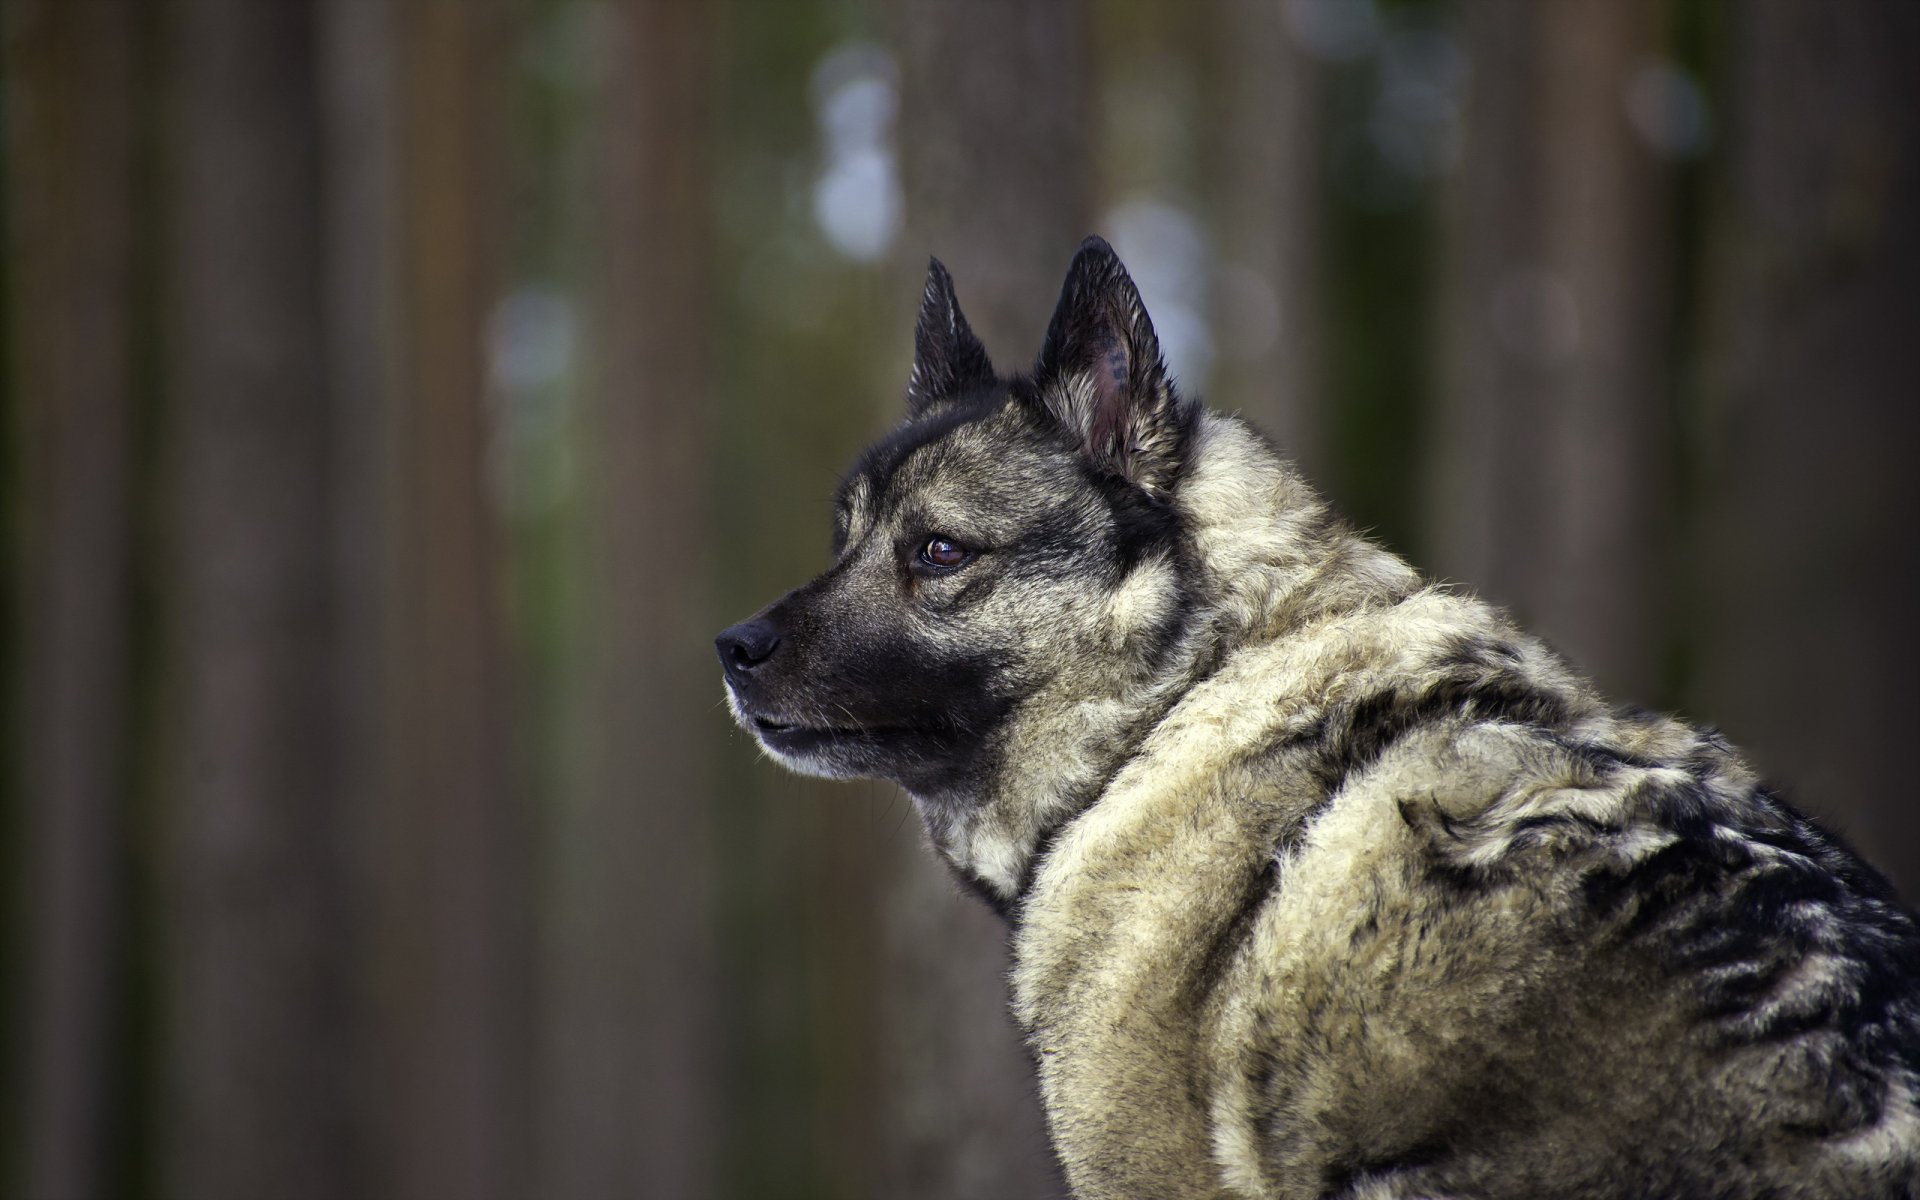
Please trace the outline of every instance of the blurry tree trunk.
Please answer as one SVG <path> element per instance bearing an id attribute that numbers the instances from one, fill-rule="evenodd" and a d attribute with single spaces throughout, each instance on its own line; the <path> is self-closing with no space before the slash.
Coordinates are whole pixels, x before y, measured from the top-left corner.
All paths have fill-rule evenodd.
<path id="1" fill-rule="evenodd" d="M 345 926 L 355 958 L 350 997 L 356 1034 L 350 1098 L 367 1160 L 361 1178 L 383 1182 L 383 1165 L 404 1136 L 386 1110 L 398 1081 L 379 1073 L 390 1056 L 377 1053 L 373 930 L 381 925 L 379 872 L 401 800 L 389 774 L 396 726 L 386 664 L 392 645 L 390 582 L 393 574 L 395 399 L 393 317 L 397 199 L 394 156 L 397 71 L 392 0 L 332 0 L 318 9 L 318 82 L 322 99 L 326 276 L 324 283 L 331 431 L 331 591 L 335 606 L 332 674 L 340 732 L 333 772 L 347 870 Z"/>
<path id="2" fill-rule="evenodd" d="M 1452 204 L 1444 399 L 1435 426 L 1433 569 L 1507 606 L 1621 699 L 1651 703 L 1657 682 L 1669 558 L 1660 517 L 1670 487 L 1665 441 L 1669 210 L 1666 172 L 1629 123 L 1623 96 L 1633 74 L 1655 51 L 1656 2 L 1532 4 L 1521 0 L 1476 0 L 1464 6 L 1466 44 L 1473 65 L 1464 160 Z"/>
<path id="3" fill-rule="evenodd" d="M 129 702 L 130 447 L 132 387 L 136 6 L 126 0 L 78 0 L 18 6 L 7 44 L 11 115 L 9 189 L 12 328 L 5 332 L 19 357 L 13 387 L 23 409 L 17 458 L 25 478 L 13 497 L 24 511 L 17 626 L 5 632 L 22 657 L 7 712 L 23 719 L 22 769 L 14 779 L 26 798 L 19 855 L 9 876 L 29 919 L 22 995 L 24 1088 L 7 1096 L 25 1154 L 25 1194 L 43 1200 L 77 1200 L 102 1194 L 125 1131 L 109 1129 L 122 926 L 116 877 L 124 858 Z"/>
<path id="4" fill-rule="evenodd" d="M 1920 145 L 1920 8 L 1893 0 L 1838 6 L 1758 0 L 1731 10 L 1727 164 L 1707 296 L 1714 339 L 1709 404 L 1702 420 L 1704 505 L 1696 575 L 1699 710 L 1750 751 L 1757 764 L 1815 811 L 1832 814 L 1868 856 L 1897 877 L 1909 897 L 1920 891 L 1920 810 L 1913 805 L 1909 748 L 1920 653 L 1912 587 L 1920 578 L 1920 543 L 1912 524 L 1920 506 L 1920 476 L 1912 462 L 1920 437 L 1913 354 L 1920 318 Z"/>
<path id="5" fill-rule="evenodd" d="M 894 0 L 891 27 L 901 53 L 903 171 L 907 202 L 907 250 L 916 290 L 927 255 L 939 256 L 953 269 L 963 309 L 1002 370 L 1025 368 L 1036 353 L 1068 261 L 1081 239 L 1094 230 L 1091 27 L 1081 0 L 986 0 L 961 5 L 935 0 Z"/>
<path id="6" fill-rule="evenodd" d="M 1212 6 L 1204 86 L 1211 90 L 1208 156 L 1217 244 L 1214 305 L 1218 354 L 1210 400 L 1222 409 L 1244 413 L 1314 480 L 1332 478 L 1324 420 L 1317 403 L 1322 393 L 1320 246 L 1324 238 L 1322 148 L 1324 70 L 1295 44 L 1287 31 L 1283 5 L 1269 0 L 1224 0 Z"/>
<path id="7" fill-rule="evenodd" d="M 1085 11 L 1075 0 L 996 0 L 966 4 L 896 0 L 892 24 L 901 50 L 903 171 L 907 203 L 908 255 L 916 275 L 928 252 L 942 257 L 954 270 L 962 306 L 1003 370 L 1022 369 L 1037 350 L 1069 256 L 1093 224 L 1090 28 Z M 891 1116 L 878 1195 L 923 1197 L 1040 1196 L 1062 1192 L 1038 1105 L 1034 1069 L 1007 1011 L 1007 927 L 978 902 L 963 898 L 919 839 L 898 839 L 886 912 L 888 944 L 885 1083 Z"/>
<path id="8" fill-rule="evenodd" d="M 580 443 L 588 457 L 584 564 L 587 599 L 576 667 L 582 700 L 574 709 L 582 760 L 555 829 L 542 1053 L 539 1195 L 561 1200 L 640 1195 L 668 1200 L 714 1194 L 716 1032 L 709 896 L 706 745 L 712 678 L 706 599 L 705 438 L 709 200 L 705 173 L 706 9 L 696 0 L 627 0 L 613 9 L 597 155 L 603 170 L 592 226 L 602 253 L 594 266 L 593 365 Z"/>
<path id="9" fill-rule="evenodd" d="M 349 1104 L 348 943 L 343 931 L 342 850 L 336 798 L 339 734 L 330 579 L 330 412 L 324 322 L 315 31 L 309 6 L 229 0 L 182 0 L 169 26 L 169 94 L 174 99 L 169 391 L 174 582 L 169 627 L 176 751 L 165 818 L 163 1055 L 159 1103 L 161 1195 L 175 1199 L 330 1198 L 364 1193 Z"/>
<path id="10" fill-rule="evenodd" d="M 389 681 L 393 689 L 392 802 L 383 844 L 380 960 L 384 1014 L 381 1056 L 393 1130 L 391 1194 L 403 1200 L 490 1200 L 526 1195 L 529 1112 L 527 1090 L 525 814 L 517 809 L 516 757 L 507 719 L 507 665 L 500 538 L 485 468 L 489 460 L 485 332 L 493 294 L 502 123 L 493 92 L 500 78 L 501 9 L 475 0 L 403 0 L 397 7 L 400 220 L 398 409 L 394 467 L 399 503 L 390 597 L 394 624 Z"/>

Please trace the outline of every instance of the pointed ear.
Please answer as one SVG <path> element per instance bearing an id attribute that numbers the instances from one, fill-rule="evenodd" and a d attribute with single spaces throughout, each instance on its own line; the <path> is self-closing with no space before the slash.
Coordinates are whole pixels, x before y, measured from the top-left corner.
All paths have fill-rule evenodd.
<path id="1" fill-rule="evenodd" d="M 915 357 L 907 391 L 909 415 L 915 418 L 936 402 L 994 385 L 998 381 L 985 349 L 971 329 L 958 304 L 949 273 L 937 259 L 931 259 L 915 332 Z"/>
<path id="2" fill-rule="evenodd" d="M 1162 360 L 1158 340 L 1133 281 L 1108 243 L 1096 236 L 1084 241 L 1071 264 L 1035 370 L 1036 389 L 1051 414 L 1079 440 L 1083 450 L 1098 468 L 1119 476 L 1154 494 L 1169 489 L 1186 445 L 1192 422 L 1192 408 L 1177 395 Z"/>

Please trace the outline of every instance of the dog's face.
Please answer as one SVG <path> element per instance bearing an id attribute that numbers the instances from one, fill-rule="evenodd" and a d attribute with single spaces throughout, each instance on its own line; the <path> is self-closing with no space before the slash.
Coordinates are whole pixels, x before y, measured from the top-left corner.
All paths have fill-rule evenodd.
<path id="1" fill-rule="evenodd" d="M 825 776 L 892 778 L 920 797 L 967 795 L 979 786 L 1038 697 L 1072 691 L 1097 696 L 1139 673 L 1176 630 L 1179 523 L 1170 502 L 1194 416 L 1166 379 L 1156 340 L 1132 283 L 1106 243 L 1090 240 L 1073 263 L 1034 375 L 1000 379 L 961 314 L 945 270 L 933 263 L 918 323 L 906 423 L 867 451 L 844 480 L 835 503 L 835 561 L 824 573 L 716 639 L 733 714 L 773 757 L 796 771 Z"/>

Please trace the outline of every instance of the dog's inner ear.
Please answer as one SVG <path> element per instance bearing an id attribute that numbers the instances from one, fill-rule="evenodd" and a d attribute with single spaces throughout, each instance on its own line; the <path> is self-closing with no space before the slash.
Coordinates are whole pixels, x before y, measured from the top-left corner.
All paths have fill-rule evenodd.
<path id="1" fill-rule="evenodd" d="M 937 259 L 931 259 L 915 332 L 915 358 L 907 389 L 909 417 L 918 417 L 936 402 L 962 397 L 997 384 L 997 378 L 985 349 L 971 329 L 957 302 L 949 273 Z"/>
<path id="2" fill-rule="evenodd" d="M 1049 411 L 1073 435 L 1097 468 L 1126 479 L 1150 493 L 1162 493 L 1170 487 L 1191 425 L 1191 412 L 1175 391 L 1162 359 L 1158 340 L 1135 285 L 1117 255 L 1103 239 L 1091 236 L 1083 243 L 1070 266 L 1035 369 L 1036 390 Z"/>

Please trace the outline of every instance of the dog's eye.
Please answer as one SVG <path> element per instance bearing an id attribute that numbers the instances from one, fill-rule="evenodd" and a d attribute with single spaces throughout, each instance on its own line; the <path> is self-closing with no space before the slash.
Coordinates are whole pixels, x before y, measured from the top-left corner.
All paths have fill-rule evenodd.
<path id="1" fill-rule="evenodd" d="M 919 553 L 920 560 L 927 565 L 943 569 L 953 569 L 962 566 L 972 558 L 974 552 L 951 538 L 934 534 L 922 547 Z"/>

